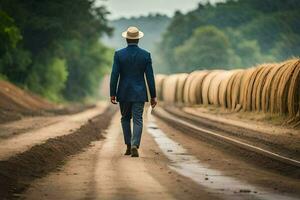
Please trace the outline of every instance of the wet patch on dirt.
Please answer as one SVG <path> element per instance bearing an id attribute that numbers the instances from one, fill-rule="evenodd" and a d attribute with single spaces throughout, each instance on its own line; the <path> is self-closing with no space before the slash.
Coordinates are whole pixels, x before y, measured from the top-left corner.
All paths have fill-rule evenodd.
<path id="1" fill-rule="evenodd" d="M 79 129 L 71 134 L 49 139 L 44 143 L 33 147 L 29 150 L 3 161 L 0 161 L 0 195 L 1 199 L 10 199 L 14 197 L 18 197 L 18 193 L 24 191 L 33 180 L 44 176 L 50 172 L 55 170 L 64 163 L 66 157 L 76 154 L 89 145 L 93 141 L 99 140 L 104 138 L 102 134 L 104 130 L 108 127 L 116 109 L 109 106 L 105 111 L 105 112 L 97 116 L 90 120 Z"/>

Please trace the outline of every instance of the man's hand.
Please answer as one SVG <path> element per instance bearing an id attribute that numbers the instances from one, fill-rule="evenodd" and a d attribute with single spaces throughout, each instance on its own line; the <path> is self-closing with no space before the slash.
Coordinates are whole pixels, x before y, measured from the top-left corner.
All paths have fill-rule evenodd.
<path id="1" fill-rule="evenodd" d="M 116 97 L 117 96 L 111 96 L 111 103 L 113 104 L 117 104 Z"/>
<path id="2" fill-rule="evenodd" d="M 153 107 L 154 109 L 157 104 L 157 99 L 155 98 L 151 98 L 151 101 L 150 101 L 152 109 Z"/>

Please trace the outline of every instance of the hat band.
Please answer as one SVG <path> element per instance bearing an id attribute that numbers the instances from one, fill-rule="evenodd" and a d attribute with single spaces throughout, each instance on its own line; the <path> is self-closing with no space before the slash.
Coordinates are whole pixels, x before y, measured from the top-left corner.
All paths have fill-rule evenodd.
<path id="1" fill-rule="evenodd" d="M 139 34 L 139 32 L 135 32 L 133 33 L 131 32 L 127 32 L 127 36 L 132 37 L 137 37 Z"/>

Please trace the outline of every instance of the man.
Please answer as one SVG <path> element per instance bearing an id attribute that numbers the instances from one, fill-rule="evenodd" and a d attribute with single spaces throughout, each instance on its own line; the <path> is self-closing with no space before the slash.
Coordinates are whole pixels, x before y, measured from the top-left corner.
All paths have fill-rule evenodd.
<path id="1" fill-rule="evenodd" d="M 151 56 L 150 53 L 138 47 L 139 39 L 143 37 L 144 33 L 140 31 L 135 27 L 129 27 L 122 35 L 126 40 L 128 45 L 127 47 L 115 52 L 113 65 L 111 74 L 110 89 L 111 103 L 116 104 L 119 102 L 121 114 L 121 121 L 125 143 L 127 147 L 125 155 L 130 155 L 133 157 L 139 157 L 138 150 L 140 144 L 143 126 L 143 115 L 144 105 L 148 100 L 145 78 L 146 78 L 151 98 L 151 105 L 153 109 L 157 105 L 156 96 L 155 81 L 153 72 Z M 133 118 L 133 132 L 131 132 L 131 118 Z"/>

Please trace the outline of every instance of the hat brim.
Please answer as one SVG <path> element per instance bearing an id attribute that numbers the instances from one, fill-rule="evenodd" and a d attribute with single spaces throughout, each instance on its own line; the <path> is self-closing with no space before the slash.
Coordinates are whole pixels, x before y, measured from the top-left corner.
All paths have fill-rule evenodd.
<path id="1" fill-rule="evenodd" d="M 134 37 L 131 37 L 127 35 L 127 31 L 125 31 L 122 33 L 122 37 L 129 39 L 139 39 L 143 37 L 144 35 L 144 33 L 140 31 L 139 32 L 138 36 Z"/>

